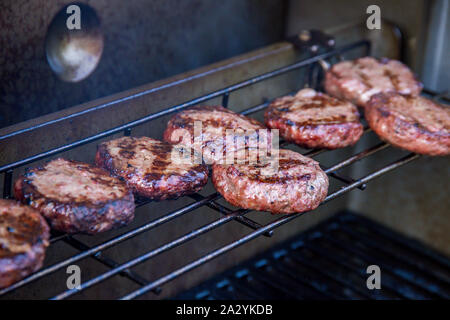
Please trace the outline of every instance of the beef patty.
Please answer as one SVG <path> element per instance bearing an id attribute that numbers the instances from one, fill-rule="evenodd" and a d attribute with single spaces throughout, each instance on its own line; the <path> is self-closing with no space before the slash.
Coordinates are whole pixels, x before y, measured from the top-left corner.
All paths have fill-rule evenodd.
<path id="1" fill-rule="evenodd" d="M 46 222 L 37 210 L 13 200 L 0 199 L 0 288 L 4 288 L 22 279 L 42 267 L 46 249 L 49 244 L 49 228 Z"/>
<path id="2" fill-rule="evenodd" d="M 403 95 L 396 93 L 382 93 L 372 96 L 365 111 L 365 116 L 370 126 L 381 138 L 398 147 L 417 153 L 431 155 L 448 155 L 450 152 L 450 110 L 448 106 L 440 105 L 428 99 L 419 96 Z"/>
<path id="3" fill-rule="evenodd" d="M 314 91 L 313 89 L 302 89 L 294 96 L 287 96 L 276 99 L 270 104 L 265 114 L 265 124 L 270 128 L 280 130 L 280 135 L 287 140 L 308 148 L 324 148 L 333 149 L 340 148 L 355 144 L 359 139 L 363 132 L 363 127 L 359 120 L 359 114 L 357 108 L 352 103 L 334 98 L 322 93 Z"/>
<path id="4" fill-rule="evenodd" d="M 260 129 L 266 129 L 262 124 L 255 120 L 236 113 L 220 106 L 196 106 L 178 113 L 171 118 L 164 133 L 164 140 L 172 144 L 180 144 L 191 147 L 199 153 L 203 155 L 203 160 L 208 164 L 224 162 L 226 152 L 233 153 L 237 150 L 249 147 L 255 147 L 260 143 L 269 143 L 271 137 L 265 130 L 263 134 Z M 201 129 L 196 132 L 194 124 L 198 121 L 201 125 Z M 228 133 L 229 139 L 227 142 L 226 135 Z"/>
<path id="5" fill-rule="evenodd" d="M 213 164 L 212 179 L 217 191 L 221 193 L 228 202 L 238 207 L 276 213 L 293 213 L 313 210 L 324 200 L 327 194 L 329 182 L 326 173 L 320 168 L 319 163 L 292 150 L 279 149 L 278 168 L 271 173 L 262 171 L 270 165 L 269 163 L 245 164 Z"/>
<path id="6" fill-rule="evenodd" d="M 97 165 L 108 170 L 114 175 L 124 179 L 130 188 L 137 194 L 151 199 L 160 200 L 178 197 L 199 191 L 207 183 L 208 177 L 208 167 L 202 164 L 195 163 L 195 158 L 192 156 L 186 159 L 182 157 L 181 150 L 167 143 L 146 137 L 123 137 L 118 139 L 106 142 L 99 145 L 95 161 Z"/>
<path id="7" fill-rule="evenodd" d="M 385 58 L 380 59 L 376 59 L 372 57 L 365 57 L 350 61 L 343 61 L 332 66 L 327 72 L 325 78 L 325 86 L 326 92 L 336 97 L 348 100 L 359 106 L 364 107 L 367 103 L 372 95 L 383 92 L 398 92 L 403 94 L 418 95 L 422 89 L 421 83 L 417 81 L 414 75 L 408 67 L 398 61 Z"/>
<path id="8" fill-rule="evenodd" d="M 94 234 L 125 225 L 133 220 L 135 207 L 133 194 L 127 187 L 125 183 L 114 177 L 110 176 L 107 171 L 85 163 L 58 158 L 47 163 L 41 167 L 30 169 L 14 183 L 14 191 L 17 199 L 39 210 L 48 221 L 53 229 L 69 233 L 80 233 Z"/>

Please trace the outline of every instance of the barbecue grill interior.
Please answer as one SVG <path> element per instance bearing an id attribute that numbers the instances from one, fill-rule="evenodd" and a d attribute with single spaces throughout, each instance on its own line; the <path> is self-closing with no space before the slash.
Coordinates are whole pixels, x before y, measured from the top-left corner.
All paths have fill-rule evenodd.
<path id="1" fill-rule="evenodd" d="M 448 49 L 449 39 L 436 40 L 434 36 L 446 28 L 445 21 L 439 24 L 439 9 L 450 12 L 444 1 L 377 1 L 382 11 L 382 30 L 368 30 L 365 25 L 366 9 L 370 1 L 346 1 L 345 6 L 333 1 L 231 1 L 217 6 L 202 0 L 175 5 L 174 1 L 157 1 L 153 4 L 139 0 L 128 5 L 116 0 L 89 2 L 99 16 L 105 45 L 99 64 L 92 74 L 78 84 L 60 81 L 47 64 L 43 45 L 51 19 L 68 1 L 48 3 L 44 1 L 1 4 L 6 10 L 0 10 L 0 25 L 5 35 L 0 42 L 0 57 L 5 63 L 0 80 L 0 105 L 3 111 L 0 121 L 0 191 L 5 199 L 12 197 L 11 185 L 26 167 L 34 167 L 57 157 L 93 163 L 97 145 L 124 135 L 145 136 L 161 140 L 167 122 L 174 113 L 195 105 L 221 105 L 261 121 L 267 106 L 275 98 L 294 93 L 307 85 L 323 92 L 323 59 L 330 64 L 367 55 L 401 60 L 409 66 L 424 83 L 423 96 L 448 105 L 448 62 L 431 51 Z M 206 285 L 218 286 L 225 278 L 261 260 L 247 260 L 269 250 L 265 258 L 285 249 L 273 249 L 288 239 L 288 255 L 299 238 L 307 244 L 315 231 L 327 235 L 334 222 L 340 226 L 332 232 L 348 234 L 348 229 L 365 226 L 357 231 L 361 245 L 350 256 L 356 260 L 362 254 L 371 255 L 367 238 L 374 238 L 383 251 L 379 256 L 381 265 L 392 266 L 392 262 L 385 255 L 410 252 L 401 263 L 411 265 L 410 257 L 433 255 L 431 263 L 439 266 L 424 276 L 432 279 L 426 284 L 414 284 L 415 279 L 391 278 L 392 290 L 379 296 L 412 299 L 448 297 L 450 241 L 450 230 L 448 186 L 449 174 L 448 157 L 421 156 L 390 146 L 379 139 L 363 120 L 365 132 L 355 146 L 331 151 L 303 149 L 282 141 L 282 146 L 309 156 L 318 161 L 329 176 L 330 188 L 324 203 L 314 211 L 290 216 L 273 216 L 268 213 L 250 212 L 233 207 L 217 194 L 210 181 L 201 192 L 174 200 L 158 202 L 137 198 L 135 220 L 126 227 L 93 236 L 64 234 L 53 232 L 43 268 L 24 280 L 0 291 L 0 299 L 42 298 L 127 298 L 161 299 L 177 297 L 207 299 Z M 318 51 L 311 50 L 311 45 L 300 48 L 285 39 L 312 28 L 334 39 L 334 46 L 322 45 Z M 322 293 L 303 282 L 306 297 L 377 298 L 360 292 L 361 287 L 350 293 L 332 289 Z M 67 266 L 76 264 L 82 269 L 82 291 L 71 290 L 66 287 Z M 252 286 L 233 279 L 234 288 L 245 285 L 251 297 Z M 361 218 L 349 214 L 335 215 L 344 209 L 358 212 Z M 32 19 L 21 20 L 22 12 L 35 12 Z M 404 290 L 401 281 L 418 290 Z M 430 292 L 434 280 L 439 288 L 437 292 Z M 353 267 L 339 265 L 338 269 L 349 270 Z M 207 293 L 214 298 L 223 298 L 217 293 Z M 353 270 L 347 274 L 357 278 L 357 271 Z M 9 19 L 13 19 L 12 28 L 6 28 Z M 389 239 L 402 243 L 393 247 Z M 306 257 L 298 255 L 295 264 Z M 443 48 L 432 44 L 440 40 Z M 338 254 L 328 259 L 340 259 Z M 230 290 L 222 295 L 230 297 Z"/>

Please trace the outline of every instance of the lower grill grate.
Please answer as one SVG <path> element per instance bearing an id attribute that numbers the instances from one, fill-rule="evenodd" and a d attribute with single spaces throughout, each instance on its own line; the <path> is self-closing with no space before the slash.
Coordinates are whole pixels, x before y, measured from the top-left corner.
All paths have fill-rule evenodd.
<path id="1" fill-rule="evenodd" d="M 175 299 L 219 300 L 226 299 L 360 299 L 450 299 L 450 259 L 437 253 L 414 240 L 405 237 L 362 216 L 344 212 L 333 217 L 280 246 L 218 276 L 176 297 Z M 381 271 L 381 289 L 368 290 L 366 282 L 370 274 L 366 272 L 368 265 L 378 265 Z"/>

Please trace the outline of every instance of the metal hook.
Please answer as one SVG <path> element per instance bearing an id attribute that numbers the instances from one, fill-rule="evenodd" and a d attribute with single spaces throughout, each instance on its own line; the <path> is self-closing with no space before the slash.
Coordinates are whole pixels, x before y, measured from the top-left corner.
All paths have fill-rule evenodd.
<path id="1" fill-rule="evenodd" d="M 318 63 L 322 68 L 324 72 L 326 72 L 330 69 L 330 65 L 327 61 L 320 59 L 318 62 Z"/>

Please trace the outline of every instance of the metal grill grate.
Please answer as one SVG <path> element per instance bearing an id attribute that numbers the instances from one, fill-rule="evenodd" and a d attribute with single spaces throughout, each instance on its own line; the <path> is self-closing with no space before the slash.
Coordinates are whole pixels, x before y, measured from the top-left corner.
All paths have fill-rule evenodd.
<path id="1" fill-rule="evenodd" d="M 132 299 L 150 291 L 157 293 L 161 290 L 160 286 L 217 257 L 245 243 L 262 235 L 270 237 L 274 229 L 301 216 L 306 213 L 283 216 L 264 225 L 245 217 L 249 210 L 234 210 L 227 208 L 216 201 L 221 197 L 217 192 L 206 196 L 196 194 L 192 196 L 193 202 L 161 217 L 91 247 L 69 235 L 61 234 L 54 234 L 51 241 L 50 251 L 54 242 L 63 241 L 76 249 L 80 252 L 52 265 L 47 266 L 24 279 L 0 291 L 0 297 L 88 257 L 95 259 L 109 268 L 109 270 L 81 284 L 81 289 L 68 290 L 60 293 L 53 299 L 64 299 L 104 281 L 118 274 L 126 277 L 141 287 L 123 297 L 123 299 Z M 11 183 L 13 170 L 17 168 L 49 157 L 121 132 L 125 135 L 130 135 L 132 128 L 181 110 L 217 97 L 222 97 L 222 103 L 226 107 L 230 93 L 265 80 L 306 67 L 312 73 L 320 60 L 339 58 L 342 54 L 357 49 L 364 49 L 367 56 L 370 52 L 370 41 L 360 41 L 349 45 L 322 53 L 281 68 L 216 91 L 120 126 L 27 158 L 11 163 L 0 166 L 0 173 L 4 173 L 4 198 L 11 197 Z M 149 281 L 135 272 L 131 268 L 160 254 L 176 247 L 210 231 L 226 224 L 231 221 L 236 221 L 250 228 L 251 232 L 243 237 L 213 251 L 155 280 Z M 124 263 L 120 264 L 103 255 L 102 251 L 129 240 L 138 235 L 144 233 L 206 205 L 224 215 L 218 219 Z M 334 199 L 356 188 L 363 189 L 368 182 L 375 178 L 418 158 L 418 155 L 411 153 L 374 171 L 359 179 L 348 178 L 336 172 L 390 146 L 385 143 L 379 143 L 340 162 L 326 169 L 328 175 L 346 184 L 326 197 L 324 203 Z M 263 110 L 270 102 L 265 102 L 241 112 L 247 115 Z M 314 158 L 327 150 L 312 150 L 304 154 Z M 138 200 L 137 207 L 146 205 L 150 201 Z M 309 76 L 309 83 L 318 83 L 314 76 Z M 20 132 L 32 130 L 34 126 L 20 130 Z M 146 92 L 125 98 L 132 99 Z M 435 93 L 427 91 L 429 95 L 438 95 Z M 365 132 L 371 131 L 367 128 Z"/>
<path id="2" fill-rule="evenodd" d="M 448 299 L 450 295 L 450 259 L 440 255 L 417 242 L 392 231 L 375 222 L 361 216 L 345 212 L 331 218 L 294 239 L 214 278 L 176 297 L 175 299 L 202 300 L 283 299 Z M 381 273 L 381 290 L 368 290 L 366 283 L 368 276 L 366 269 L 371 264 L 380 266 Z"/>

